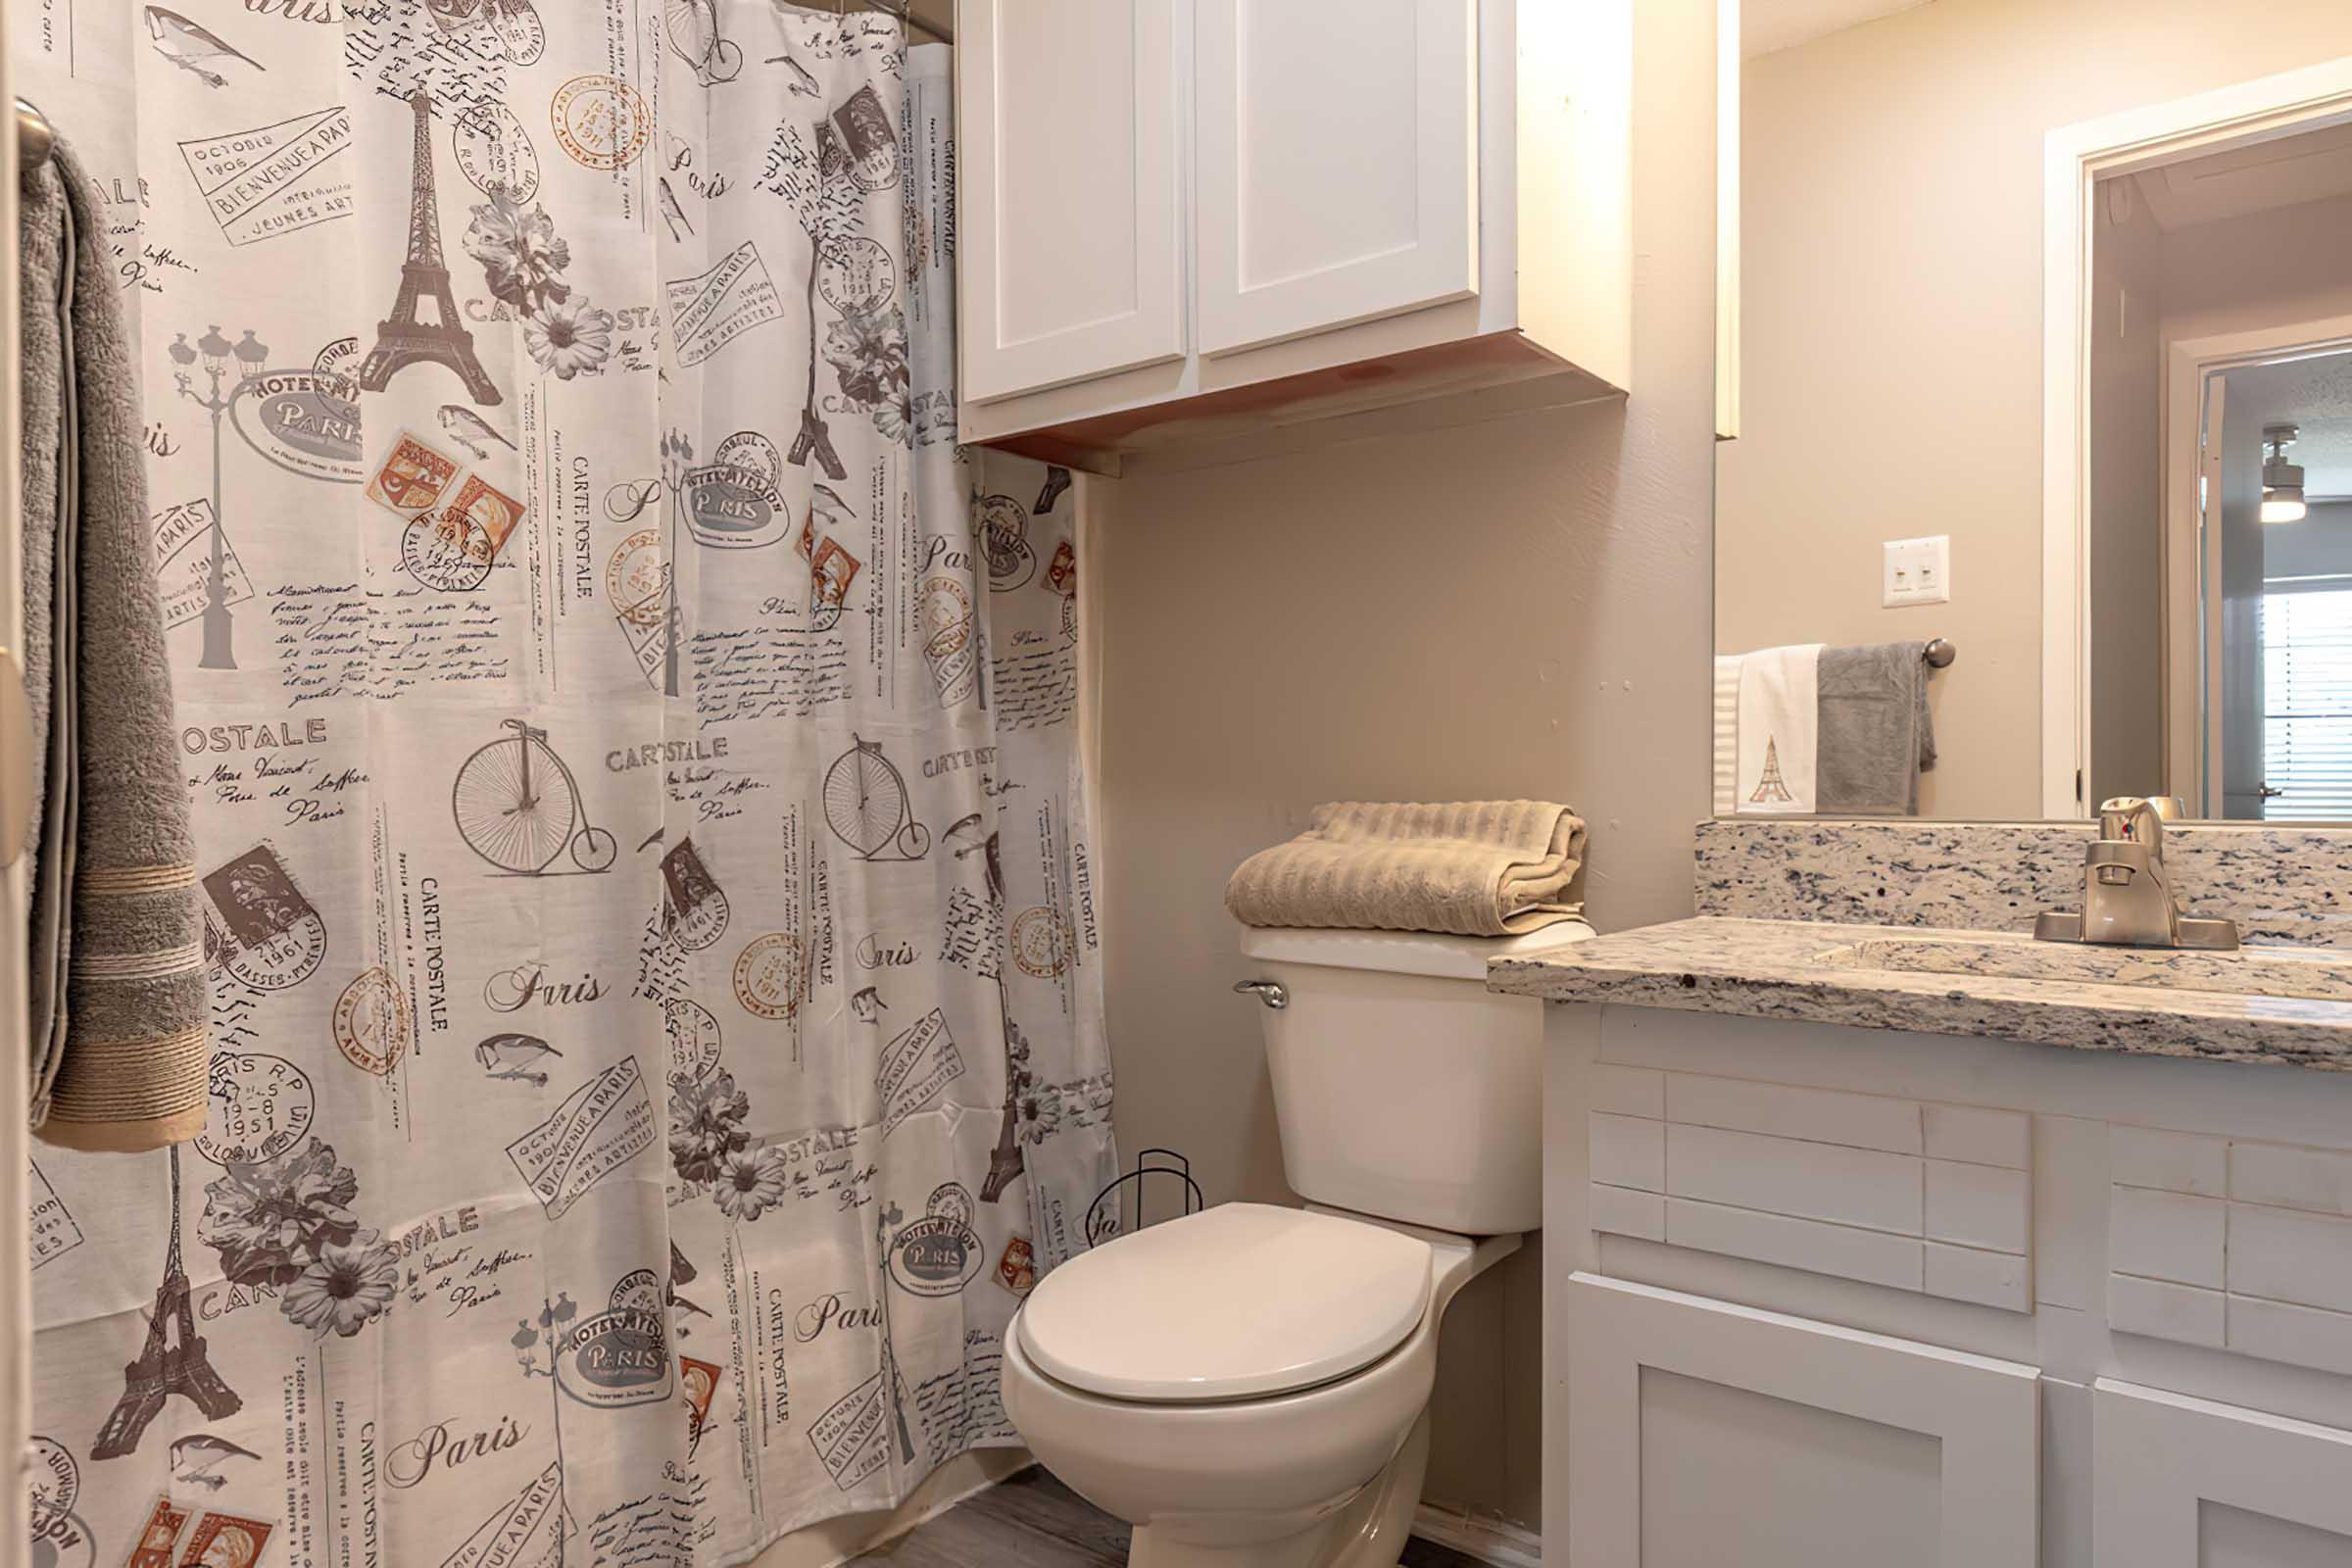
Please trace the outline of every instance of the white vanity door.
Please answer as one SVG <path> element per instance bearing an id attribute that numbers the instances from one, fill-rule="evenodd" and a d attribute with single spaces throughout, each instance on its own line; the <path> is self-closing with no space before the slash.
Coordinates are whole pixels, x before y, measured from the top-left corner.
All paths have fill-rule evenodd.
<path id="1" fill-rule="evenodd" d="M 2034 1368 L 1578 1272 L 1557 1310 L 1569 1322 L 1569 1558 L 1572 1568 L 1808 1568 L 1837 1563 L 1940 1564 L 1942 1568 L 2029 1568 L 2036 1562 L 2038 1524 L 2038 1375 Z"/>
<path id="2" fill-rule="evenodd" d="M 980 403 L 1184 357 L 1184 93 L 1189 81 L 1188 8 L 1174 0 L 961 0 L 958 17 L 961 396 Z"/>
<path id="3" fill-rule="evenodd" d="M 2335 1568 L 2352 1560 L 2352 1433 L 2102 1378 L 2093 1389 L 2094 1563 L 2100 1568 Z"/>
<path id="4" fill-rule="evenodd" d="M 1197 24 L 1197 209 L 1200 353 L 1210 357 L 1474 295 L 1478 277 L 1478 18 L 1472 0 L 1351 0 L 1347 6 L 1288 0 L 1200 0 Z"/>

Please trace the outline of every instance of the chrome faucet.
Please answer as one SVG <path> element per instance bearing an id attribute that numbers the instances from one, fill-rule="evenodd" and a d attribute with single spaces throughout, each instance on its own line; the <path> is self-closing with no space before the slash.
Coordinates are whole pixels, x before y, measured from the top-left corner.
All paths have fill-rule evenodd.
<path id="1" fill-rule="evenodd" d="M 2163 855 L 2164 820 L 2181 817 L 2184 808 L 2177 797 L 2117 797 L 2100 805 L 2100 838 L 2086 848 L 2082 911 L 2044 911 L 2035 919 L 2036 940 L 2146 947 L 2234 950 L 2240 943 L 2233 920 L 2183 915 L 2172 890 Z"/>

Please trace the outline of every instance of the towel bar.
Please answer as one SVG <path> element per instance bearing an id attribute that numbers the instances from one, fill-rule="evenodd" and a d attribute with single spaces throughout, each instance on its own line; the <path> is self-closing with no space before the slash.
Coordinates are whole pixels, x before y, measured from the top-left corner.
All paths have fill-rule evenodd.
<path id="1" fill-rule="evenodd" d="M 1957 658 L 1957 648 L 1948 641 L 1939 637 L 1928 641 L 1924 647 L 1922 657 L 1927 664 L 1935 668 L 1948 667 Z"/>

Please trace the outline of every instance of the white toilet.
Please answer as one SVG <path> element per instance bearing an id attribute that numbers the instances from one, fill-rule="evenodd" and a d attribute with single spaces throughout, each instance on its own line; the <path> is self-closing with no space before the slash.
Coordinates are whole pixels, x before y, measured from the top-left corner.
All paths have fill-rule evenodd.
<path id="1" fill-rule="evenodd" d="M 1260 1000 L 1286 1173 L 1307 1209 L 1234 1202 L 1120 1237 L 1060 1266 L 1037 1286 L 1005 1335 L 1003 1388 L 1006 1411 L 1030 1449 L 1070 1488 L 1135 1527 L 1130 1568 L 1394 1568 L 1402 1549 L 1424 1475 L 1440 1322 L 1453 1295 L 1541 1224 L 1541 1003 L 1484 990 L 1487 959 L 1586 939 L 1591 927 L 1572 921 L 1525 937 L 1494 940 L 1384 932 L 1249 929 L 1243 939 Z"/>

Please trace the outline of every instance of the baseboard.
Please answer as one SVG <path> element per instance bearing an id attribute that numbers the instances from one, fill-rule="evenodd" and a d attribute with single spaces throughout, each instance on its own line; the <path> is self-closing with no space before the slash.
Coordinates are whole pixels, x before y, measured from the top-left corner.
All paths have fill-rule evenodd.
<path id="1" fill-rule="evenodd" d="M 1415 1510 L 1411 1534 L 1499 1568 L 1541 1568 L 1543 1554 L 1541 1535 L 1491 1516 L 1478 1516 L 1458 1507 L 1425 1501 Z"/>

